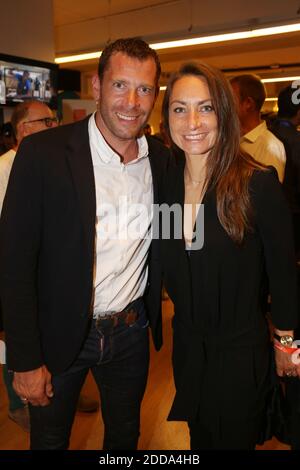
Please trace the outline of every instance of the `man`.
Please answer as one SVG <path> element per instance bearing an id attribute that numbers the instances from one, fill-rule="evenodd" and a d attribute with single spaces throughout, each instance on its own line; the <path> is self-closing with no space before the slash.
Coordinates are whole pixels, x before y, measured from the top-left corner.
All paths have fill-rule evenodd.
<path id="1" fill-rule="evenodd" d="M 30 102 L 19 104 L 14 110 L 11 120 L 12 136 L 15 143 L 13 147 L 6 152 L 0 159 L 0 214 L 1 211 L 12 166 L 18 147 L 22 140 L 25 136 L 56 125 L 56 121 L 47 105 L 39 102 Z M 3 367 L 3 376 L 9 400 L 9 409 L 8 416 L 25 431 L 29 432 L 30 427 L 30 423 L 28 411 L 28 407 L 21 401 L 12 388 L 12 378 L 7 369 L 6 364 Z"/>
<path id="2" fill-rule="evenodd" d="M 297 128 L 300 124 L 300 102 L 296 100 L 295 89 L 289 86 L 279 92 L 278 101 L 278 116 L 272 124 L 271 130 L 284 145 L 287 159 L 285 177 L 283 183 L 283 187 L 290 205 L 293 216 L 295 242 L 297 257 L 300 260 L 300 134 Z"/>
<path id="3" fill-rule="evenodd" d="M 245 74 L 234 77 L 231 81 L 232 88 L 237 100 L 238 106 L 238 111 L 241 127 L 241 148 L 249 154 L 256 160 L 266 165 L 271 165 L 277 170 L 279 181 L 282 183 L 284 176 L 286 157 L 283 144 L 268 130 L 265 122 L 260 119 L 260 112 L 266 97 L 265 89 L 263 84 L 257 76 L 249 74 Z"/>
<path id="4" fill-rule="evenodd" d="M 51 109 L 46 104 L 36 101 L 30 101 L 25 103 L 21 103 L 15 107 L 11 119 L 12 134 L 15 144 L 12 149 L 8 150 L 0 159 L 0 215 L 13 162 L 18 148 L 24 137 L 57 126 L 57 120 L 53 116 Z M 28 432 L 30 428 L 30 423 L 29 419 L 28 408 L 15 393 L 12 387 L 12 378 L 7 369 L 6 364 L 3 367 L 3 376 L 6 387 L 9 400 L 9 411 L 8 416 L 24 430 Z M 92 412 L 98 410 L 98 402 L 81 393 L 77 406 L 77 410 L 84 412 Z"/>
<path id="5" fill-rule="evenodd" d="M 26 70 L 22 73 L 18 72 L 14 74 L 18 81 L 17 88 L 17 95 L 24 97 L 31 97 L 32 95 L 31 85 L 32 87 L 29 71 Z"/>
<path id="6" fill-rule="evenodd" d="M 4 198 L 13 162 L 18 148 L 24 137 L 48 128 L 57 125 L 56 117 L 54 118 L 51 110 L 46 104 L 36 101 L 32 101 L 19 104 L 14 110 L 11 120 L 11 124 L 15 138 L 15 145 L 3 155 L 0 160 L 0 214 L 1 212 Z"/>
<path id="7" fill-rule="evenodd" d="M 105 428 L 103 449 L 136 449 L 139 434 L 140 406 L 147 380 L 149 353 L 147 325 L 143 296 L 148 283 L 160 278 L 155 275 L 157 260 L 156 243 L 152 247 L 148 264 L 149 236 L 151 225 L 151 204 L 158 201 L 158 189 L 167 158 L 166 150 L 156 141 L 136 137 L 148 119 L 157 96 L 160 66 L 157 54 L 144 41 L 137 39 L 122 39 L 107 46 L 100 57 L 98 75 L 92 80 L 97 112 L 88 119 L 26 138 L 20 148 L 13 168 L 4 206 L 0 234 L 1 291 L 7 340 L 8 364 L 15 373 L 15 388 L 19 395 L 30 402 L 31 449 L 67 449 L 79 391 L 87 373 L 91 369 L 100 392 L 102 413 Z M 156 348 L 161 346 L 160 289 L 158 284 L 149 316 Z M 124 236 L 126 229 L 132 233 L 139 230 L 139 237 Z"/>
<path id="8" fill-rule="evenodd" d="M 4 123 L 0 129 L 0 156 L 1 156 L 5 153 L 12 148 L 16 147 L 16 141 L 12 127 L 11 122 L 6 122 L 8 123 Z"/>
<path id="9" fill-rule="evenodd" d="M 298 264 L 298 284 L 300 293 L 300 198 L 300 132 L 296 129 L 300 124 L 300 109 L 299 90 L 289 86 L 281 90 L 278 96 L 278 117 L 273 123 L 271 129 L 274 133 L 283 143 L 285 147 L 287 159 L 285 176 L 283 184 L 283 189 L 287 197 L 292 212 L 293 220 L 295 245 Z M 300 450 L 300 381 L 292 378 L 285 382 L 286 390 L 289 431 L 292 450 Z M 295 332 L 295 338 L 300 340 L 300 327 Z"/>
<path id="10" fill-rule="evenodd" d="M 1 213 L 3 202 L 5 195 L 10 173 L 17 149 L 20 143 L 25 136 L 30 134 L 47 128 L 46 121 L 49 126 L 56 125 L 51 111 L 45 104 L 37 102 L 20 103 L 14 110 L 11 120 L 12 136 L 15 143 L 13 147 L 6 152 L 0 159 L 0 213 Z M 7 369 L 6 364 L 3 367 L 3 376 L 9 400 L 9 409 L 8 416 L 25 431 L 29 432 L 30 427 L 30 423 L 28 411 L 28 407 L 21 401 L 12 388 L 12 378 Z"/>

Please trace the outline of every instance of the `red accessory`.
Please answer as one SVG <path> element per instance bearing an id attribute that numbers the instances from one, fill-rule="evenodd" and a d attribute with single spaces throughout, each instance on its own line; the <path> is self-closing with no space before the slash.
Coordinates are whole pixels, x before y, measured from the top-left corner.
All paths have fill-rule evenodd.
<path id="1" fill-rule="evenodd" d="M 300 354 L 300 347 L 299 350 L 296 346 L 296 348 L 285 347 L 283 346 L 279 343 L 280 342 L 274 341 L 274 348 L 275 348 L 283 352 L 288 354 L 292 354 L 296 352 L 298 350 Z"/>

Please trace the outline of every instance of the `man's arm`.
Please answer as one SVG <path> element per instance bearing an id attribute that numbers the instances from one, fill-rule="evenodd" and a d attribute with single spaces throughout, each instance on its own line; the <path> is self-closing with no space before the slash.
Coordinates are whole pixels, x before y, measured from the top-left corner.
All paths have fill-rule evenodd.
<path id="1" fill-rule="evenodd" d="M 40 172 L 40 162 L 34 146 L 30 138 L 24 140 L 16 157 L 13 165 L 1 215 L 0 230 L 0 292 L 6 336 L 7 350 L 7 360 L 9 368 L 15 371 L 26 371 L 35 369 L 43 365 L 37 314 L 37 278 L 39 259 L 42 218 L 42 180 Z"/>
<path id="2" fill-rule="evenodd" d="M 279 336 L 287 334 L 293 336 L 293 330 L 297 324 L 297 287 L 296 264 L 293 240 L 293 236 L 291 216 L 281 187 L 275 174 L 274 170 L 259 175 L 260 183 L 256 184 L 255 208 L 257 215 L 258 228 L 263 242 L 267 274 L 268 274 L 272 306 L 272 321 L 275 327 L 275 331 Z M 280 376 L 287 374 L 296 369 L 291 360 L 291 356 L 285 352 L 275 348 L 275 356 L 277 372 Z"/>

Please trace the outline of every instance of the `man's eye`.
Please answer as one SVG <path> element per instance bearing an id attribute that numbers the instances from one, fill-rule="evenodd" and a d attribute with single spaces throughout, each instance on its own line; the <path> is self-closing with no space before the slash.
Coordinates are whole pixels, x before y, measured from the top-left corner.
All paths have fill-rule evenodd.
<path id="1" fill-rule="evenodd" d="M 125 88 L 125 84 L 121 82 L 117 82 L 113 83 L 113 86 L 118 89 L 122 89 Z"/>
<path id="2" fill-rule="evenodd" d="M 145 87 L 140 87 L 139 92 L 144 95 L 148 95 L 152 93 L 152 88 L 148 87 L 143 86 Z"/>

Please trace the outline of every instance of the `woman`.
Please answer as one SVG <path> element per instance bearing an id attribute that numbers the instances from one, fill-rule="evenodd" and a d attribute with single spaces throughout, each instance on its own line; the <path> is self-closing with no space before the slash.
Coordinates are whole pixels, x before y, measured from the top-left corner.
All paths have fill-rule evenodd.
<path id="1" fill-rule="evenodd" d="M 268 329 L 262 307 L 264 272 L 268 274 L 272 299 L 272 318 L 276 334 L 292 336 L 296 321 L 296 276 L 290 216 L 274 171 L 261 165 L 239 150 L 239 125 L 231 90 L 221 72 L 203 64 L 197 66 L 190 63 L 171 78 L 164 98 L 163 111 L 165 126 L 173 144 L 174 162 L 167 175 L 165 200 L 170 206 L 178 202 L 184 211 L 182 237 L 178 239 L 178 217 L 172 218 L 175 222 L 170 239 L 161 240 L 166 288 L 175 306 L 173 359 L 176 394 L 169 419 L 189 421 L 191 449 L 254 449 L 261 428 L 269 382 L 269 340 Z M 287 353 L 276 349 L 276 365 L 279 374 L 296 375 L 298 371 Z M 197 205 L 201 202 L 204 206 L 204 218 L 201 211 L 197 214 Z M 201 249 L 201 230 L 205 243 Z"/>

